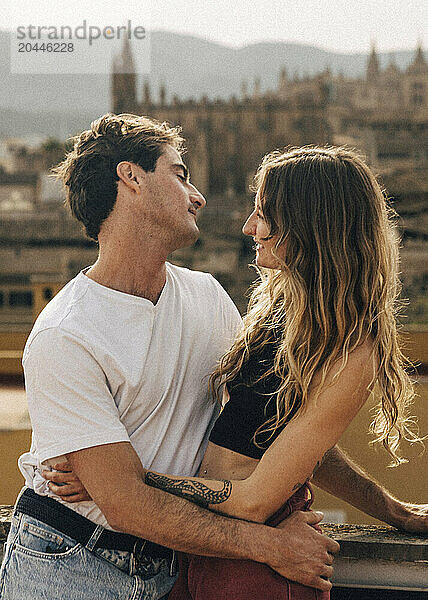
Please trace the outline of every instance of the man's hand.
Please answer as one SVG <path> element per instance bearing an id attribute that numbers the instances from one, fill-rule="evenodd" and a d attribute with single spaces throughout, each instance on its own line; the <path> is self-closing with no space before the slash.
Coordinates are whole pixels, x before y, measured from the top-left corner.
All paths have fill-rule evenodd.
<path id="1" fill-rule="evenodd" d="M 92 500 L 87 491 L 79 479 L 72 470 L 71 466 L 67 461 L 52 465 L 54 470 L 54 471 L 43 470 L 42 474 L 45 479 L 49 481 L 49 487 L 52 492 L 57 495 L 63 500 L 69 503 Z"/>
<path id="2" fill-rule="evenodd" d="M 295 511 L 276 528 L 271 531 L 277 535 L 270 535 L 269 539 L 270 549 L 272 556 L 267 562 L 271 568 L 290 580 L 296 581 L 304 585 L 317 588 L 323 591 L 331 590 L 332 585 L 329 580 L 333 574 L 333 555 L 339 551 L 340 547 L 338 543 L 320 532 L 316 525 L 323 519 L 322 513 L 310 511 Z"/>

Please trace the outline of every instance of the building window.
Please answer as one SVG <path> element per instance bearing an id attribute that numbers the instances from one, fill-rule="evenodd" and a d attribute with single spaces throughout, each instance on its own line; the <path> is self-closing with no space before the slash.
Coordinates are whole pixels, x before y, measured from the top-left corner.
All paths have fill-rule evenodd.
<path id="1" fill-rule="evenodd" d="M 413 106 L 421 106 L 425 105 L 425 87 L 423 82 L 415 82 L 412 87 L 412 94 L 411 98 Z"/>
<path id="2" fill-rule="evenodd" d="M 33 293 L 30 291 L 10 291 L 9 294 L 9 305 L 12 307 L 33 307 Z"/>
<path id="3" fill-rule="evenodd" d="M 49 301 L 53 298 L 53 292 L 51 288 L 47 287 L 43 289 L 43 298 L 44 300 Z"/>

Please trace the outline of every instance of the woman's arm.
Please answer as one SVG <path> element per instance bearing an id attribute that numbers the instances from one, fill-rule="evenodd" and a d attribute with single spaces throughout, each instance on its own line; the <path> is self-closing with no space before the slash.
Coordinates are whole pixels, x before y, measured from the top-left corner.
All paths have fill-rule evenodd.
<path id="1" fill-rule="evenodd" d="M 368 341 L 350 353 L 345 369 L 332 384 L 333 378 L 341 366 L 338 361 L 327 375 L 322 390 L 318 389 L 322 375 L 316 374 L 310 391 L 308 405 L 305 411 L 299 418 L 287 425 L 263 456 L 253 472 L 248 478 L 240 481 L 219 481 L 201 478 L 194 478 L 165 475 L 150 471 L 145 472 L 145 480 L 146 484 L 185 498 L 210 509 L 227 515 L 258 522 L 263 522 L 281 507 L 284 502 L 310 477 L 317 464 L 328 450 L 333 447 L 366 400 L 370 392 L 368 387 L 372 380 L 374 372 L 371 354 L 372 346 Z"/>

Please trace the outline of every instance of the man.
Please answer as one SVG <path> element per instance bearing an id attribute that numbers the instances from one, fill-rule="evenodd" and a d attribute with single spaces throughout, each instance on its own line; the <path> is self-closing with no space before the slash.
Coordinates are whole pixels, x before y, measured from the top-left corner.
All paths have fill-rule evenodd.
<path id="1" fill-rule="evenodd" d="M 181 155 L 181 139 L 177 130 L 148 119 L 130 115 L 104 116 L 78 138 L 73 150 L 56 171 L 66 185 L 68 202 L 74 215 L 83 223 L 89 236 L 99 241 L 99 260 L 69 283 L 40 315 L 28 340 L 23 360 L 33 433 L 32 451 L 19 459 L 28 486 L 18 499 L 2 570 L 2 600 L 29 598 L 154 599 L 167 595 L 175 579 L 174 553 L 167 548 L 199 554 L 250 559 L 266 563 L 288 578 L 325 590 L 331 589 L 332 555 L 339 547 L 314 528 L 321 518 L 320 514 L 296 512 L 278 528 L 228 519 L 144 484 L 141 467 L 174 474 L 196 473 L 216 411 L 207 393 L 207 376 L 231 342 L 241 320 L 229 297 L 211 276 L 179 268 L 165 262 L 169 253 L 197 240 L 196 214 L 206 201 L 190 182 Z M 43 465 L 59 463 L 66 457 L 94 501 L 65 506 L 58 494 L 54 499 L 42 475 Z M 356 504 L 367 479 L 361 474 L 360 490 L 350 493 L 345 482 L 357 470 L 348 464 L 340 479 L 343 492 Z M 393 513 L 383 500 L 373 504 L 378 515 L 382 504 L 386 521 Z M 327 486 L 331 471 L 324 464 L 317 473 Z M 373 488 L 384 500 L 387 496 L 375 483 Z M 341 465 L 346 463 L 338 451 L 334 456 Z M 413 511 L 403 509 L 402 519 Z M 391 498 L 393 508 L 402 504 Z"/>

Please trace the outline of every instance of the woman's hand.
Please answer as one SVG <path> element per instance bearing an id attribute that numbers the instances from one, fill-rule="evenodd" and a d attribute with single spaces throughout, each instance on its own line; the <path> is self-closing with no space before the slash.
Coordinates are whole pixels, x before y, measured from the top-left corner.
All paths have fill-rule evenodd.
<path id="1" fill-rule="evenodd" d="M 92 500 L 86 489 L 78 478 L 74 473 L 69 463 L 66 461 L 53 465 L 52 467 L 55 471 L 43 470 L 42 473 L 43 477 L 49 482 L 49 487 L 52 492 L 66 502 L 71 503 L 83 501 Z"/>

